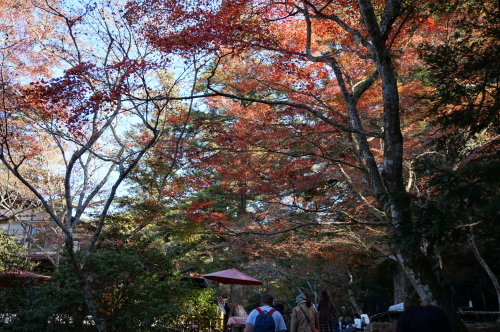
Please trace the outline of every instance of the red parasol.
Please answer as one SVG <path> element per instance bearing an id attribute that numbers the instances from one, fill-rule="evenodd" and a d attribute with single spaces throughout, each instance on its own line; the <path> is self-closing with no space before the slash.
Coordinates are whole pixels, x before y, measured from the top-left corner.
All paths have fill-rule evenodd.
<path id="1" fill-rule="evenodd" d="M 32 282 L 34 283 L 46 281 L 52 277 L 46 276 L 14 268 L 9 270 L 0 272 L 0 276 L 3 279 L 0 284 L 7 287 L 16 287 L 17 284 L 16 281 L 24 280 L 27 282 Z"/>
<path id="2" fill-rule="evenodd" d="M 232 284 L 245 285 L 262 285 L 262 282 L 247 275 L 246 275 L 235 268 L 230 269 L 216 272 L 214 272 L 209 274 L 203 275 L 204 278 L 226 284 L 231 284 L 231 290 L 229 298 L 229 302 L 231 302 L 232 292 Z"/>
<path id="3" fill-rule="evenodd" d="M 50 278 L 50 276 L 45 276 L 38 274 L 13 268 L 13 269 L 1 272 L 0 274 L 5 275 L 9 275 L 17 277 L 39 278 Z"/>
<path id="4" fill-rule="evenodd" d="M 247 275 L 246 275 L 235 268 L 226 270 L 215 272 L 208 274 L 202 276 L 207 279 L 217 281 L 226 284 L 252 285 L 262 285 L 262 282 Z"/>

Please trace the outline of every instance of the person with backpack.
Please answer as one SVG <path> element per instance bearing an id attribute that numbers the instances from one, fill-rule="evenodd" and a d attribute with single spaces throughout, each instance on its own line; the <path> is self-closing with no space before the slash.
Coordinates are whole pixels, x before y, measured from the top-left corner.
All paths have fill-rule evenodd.
<path id="1" fill-rule="evenodd" d="M 296 307 L 292 311 L 292 316 L 291 321 L 290 332 L 318 332 L 320 327 L 319 320 L 319 316 L 315 306 L 313 306 L 310 300 L 303 294 L 299 294 L 296 299 Z"/>
<path id="2" fill-rule="evenodd" d="M 262 295 L 260 306 L 261 306 L 251 311 L 247 319 L 244 332 L 285 332 L 287 329 L 283 318 L 279 311 L 273 308 L 272 307 L 274 300 L 273 296 L 269 294 Z"/>

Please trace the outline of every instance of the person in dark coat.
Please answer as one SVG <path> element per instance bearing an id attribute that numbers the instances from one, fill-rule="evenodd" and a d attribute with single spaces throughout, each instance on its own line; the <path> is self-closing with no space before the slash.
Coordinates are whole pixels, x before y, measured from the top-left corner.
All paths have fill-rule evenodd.
<path id="1" fill-rule="evenodd" d="M 335 329 L 334 324 L 334 319 L 332 313 L 333 308 L 333 304 L 326 290 L 321 291 L 321 298 L 318 304 L 319 319 L 320 325 L 320 332 L 334 332 Z"/>
<path id="2" fill-rule="evenodd" d="M 335 330 L 336 332 L 344 330 L 346 328 L 346 324 L 343 319 L 343 317 L 341 314 L 338 318 L 338 321 L 336 323 Z"/>

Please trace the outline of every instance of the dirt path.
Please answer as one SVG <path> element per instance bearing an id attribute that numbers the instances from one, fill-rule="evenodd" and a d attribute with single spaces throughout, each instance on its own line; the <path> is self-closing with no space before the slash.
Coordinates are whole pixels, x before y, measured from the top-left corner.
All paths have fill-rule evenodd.
<path id="1" fill-rule="evenodd" d="M 468 328 L 469 332 L 500 332 L 500 322 L 482 322 L 480 323 L 465 323 L 466 327 Z"/>

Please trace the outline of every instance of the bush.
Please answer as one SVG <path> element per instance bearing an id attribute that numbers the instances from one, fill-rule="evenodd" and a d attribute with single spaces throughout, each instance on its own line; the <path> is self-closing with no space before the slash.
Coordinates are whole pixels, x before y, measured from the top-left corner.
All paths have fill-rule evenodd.
<path id="1" fill-rule="evenodd" d="M 195 317 L 198 325 L 208 324 L 218 317 L 217 308 L 210 303 L 214 295 L 212 290 L 195 288 L 182 280 L 182 276 L 178 273 L 166 255 L 157 249 L 139 245 L 117 244 L 108 244 L 95 251 L 86 265 L 85 270 L 88 276 L 100 317 L 105 323 L 108 331 L 186 331 Z M 26 288 L 22 291 L 12 289 L 11 294 L 17 297 L 16 319 L 2 327 L 5 331 L 96 331 L 87 318 L 89 316 L 84 297 L 69 260 L 63 260 L 50 282 Z"/>

